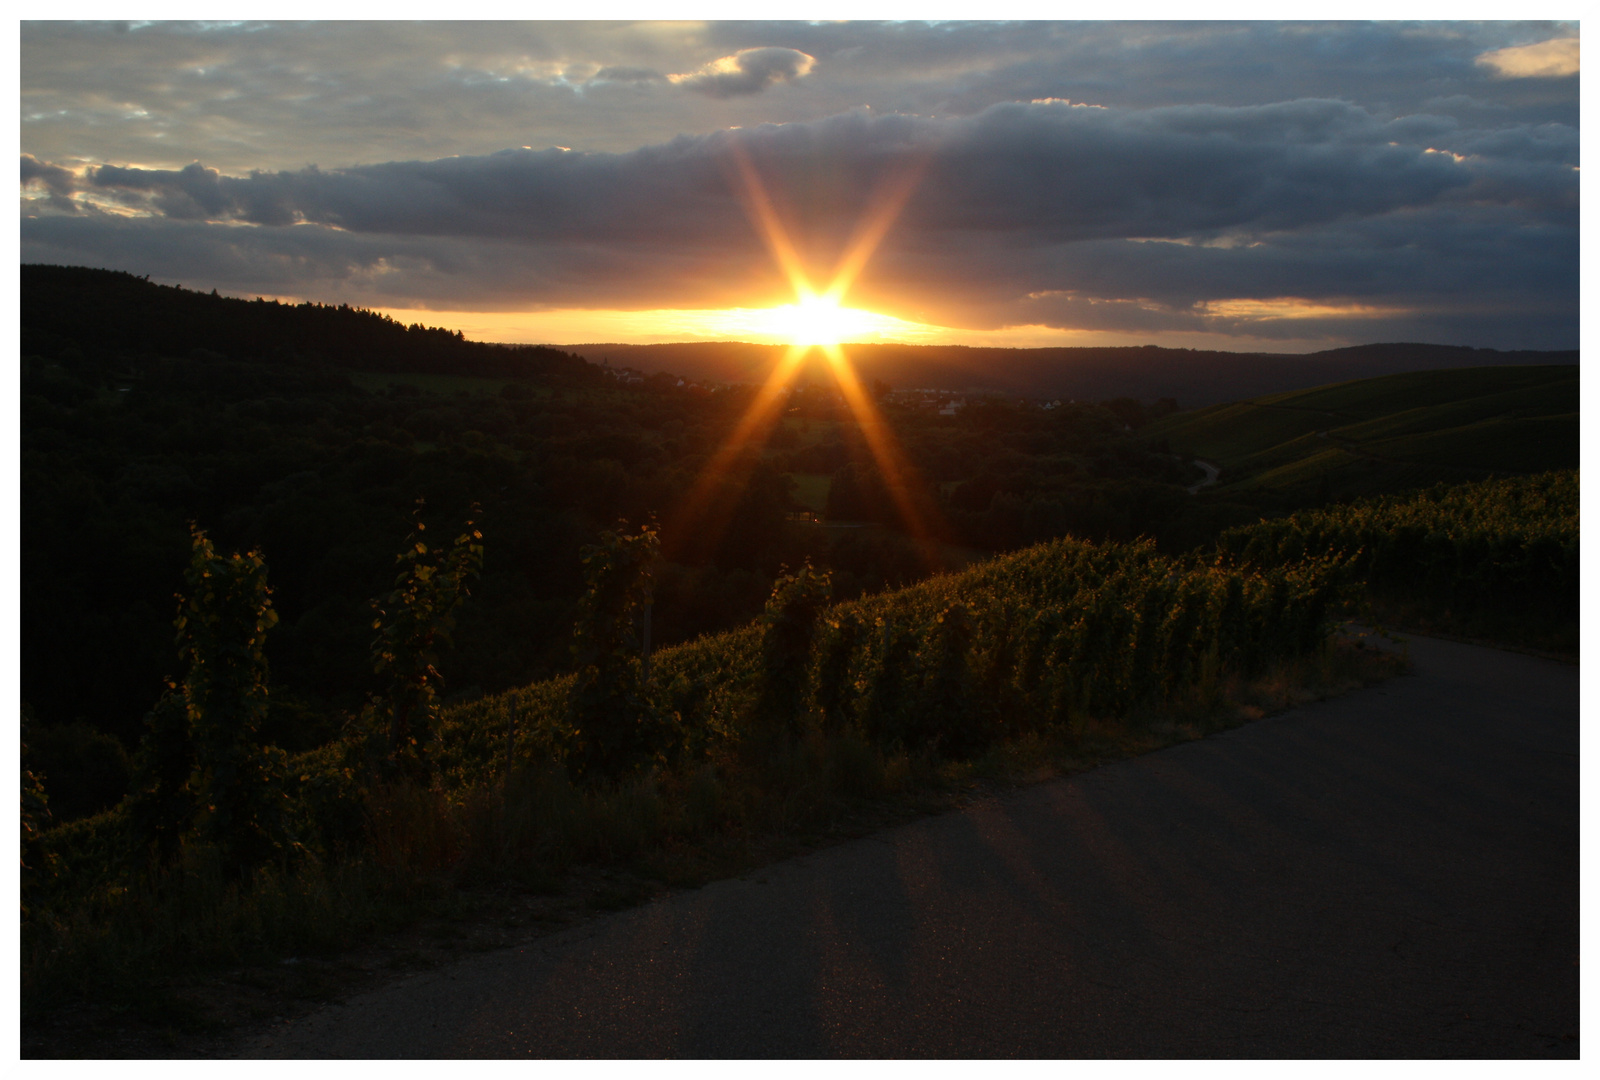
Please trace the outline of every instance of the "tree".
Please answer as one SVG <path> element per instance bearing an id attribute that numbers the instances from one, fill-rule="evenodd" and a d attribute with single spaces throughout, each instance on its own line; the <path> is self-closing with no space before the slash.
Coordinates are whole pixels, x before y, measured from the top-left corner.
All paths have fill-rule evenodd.
<path id="1" fill-rule="evenodd" d="M 772 731 L 791 737 L 798 734 L 806 706 L 811 651 L 820 614 L 831 598 L 831 580 L 828 572 L 814 570 L 808 560 L 795 574 L 782 576 L 776 583 L 762 617 L 761 680 L 757 710 L 758 720 Z"/>
<path id="2" fill-rule="evenodd" d="M 972 611 L 966 604 L 953 604 L 937 616 L 923 647 L 926 654 L 923 665 L 928 674 L 921 691 L 915 734 L 938 749 L 945 757 L 964 758 L 984 749 L 994 736 L 997 728 L 977 694 L 971 663 L 973 640 Z"/>
<path id="3" fill-rule="evenodd" d="M 630 536 L 625 521 L 617 529 L 603 532 L 598 543 L 583 548 L 580 555 L 587 589 L 579 605 L 571 649 L 579 667 L 567 706 L 572 742 L 568 763 L 574 775 L 616 777 L 640 766 L 666 747 L 667 723 L 650 697 L 647 660 L 649 617 L 660 544 L 657 530 L 649 523 Z"/>
<path id="4" fill-rule="evenodd" d="M 893 518 L 893 504 L 876 470 L 853 461 L 847 463 L 832 475 L 825 507 L 825 516 L 831 520 L 861 520 L 880 521 Z"/>
<path id="5" fill-rule="evenodd" d="M 21 912 L 24 921 L 29 917 L 28 896 L 51 876 L 57 858 L 41 844 L 42 833 L 50 825 L 52 816 L 42 778 L 27 767 L 28 755 L 27 737 L 30 717 L 28 707 L 23 705 L 20 756 L 24 764 L 21 774 L 20 881 L 23 900 Z"/>
<path id="6" fill-rule="evenodd" d="M 215 845 L 229 865 L 238 870 L 293 848 L 284 778 L 286 759 L 281 749 L 259 746 L 254 739 L 268 705 L 268 667 L 264 652 L 265 635 L 276 623 L 264 559 L 259 551 L 219 556 L 204 531 L 191 524 L 191 560 L 185 576 L 187 595 L 180 594 L 176 625 L 179 657 L 187 669 L 182 683 L 171 683 L 146 722 L 148 729 L 136 763 L 131 818 L 163 859 L 171 858 L 189 836 Z"/>
<path id="7" fill-rule="evenodd" d="M 451 546 L 429 545 L 424 538 L 423 500 L 419 498 L 413 513 L 414 527 L 396 561 L 400 568 L 392 591 L 371 601 L 374 612 L 372 627 L 377 633 L 370 647 L 374 673 L 387 679 L 386 693 L 373 702 L 388 724 L 390 763 L 409 771 L 426 771 L 423 750 L 438 718 L 439 652 L 450 646 L 456 606 L 470 594 L 466 582 L 480 574 L 483 554 L 482 534 L 474 527 L 477 503 Z"/>

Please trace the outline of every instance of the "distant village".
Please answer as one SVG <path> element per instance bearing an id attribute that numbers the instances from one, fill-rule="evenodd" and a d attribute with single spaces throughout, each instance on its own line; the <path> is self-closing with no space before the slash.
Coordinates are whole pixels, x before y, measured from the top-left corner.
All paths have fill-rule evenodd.
<path id="1" fill-rule="evenodd" d="M 989 390 L 952 391 L 948 389 L 924 388 L 893 390 L 878 383 L 872 395 L 885 404 L 905 408 L 935 412 L 941 416 L 955 416 L 972 401 L 991 400 L 1007 400 L 1035 406 L 1043 410 L 1050 410 L 1073 403 L 1073 399 L 1034 400 Z M 612 366 L 607 358 L 600 364 L 601 370 L 623 383 L 634 384 L 654 381 L 700 393 L 711 393 L 735 384 L 699 380 L 689 380 L 663 372 L 648 374 L 627 366 Z M 835 388 L 812 384 L 808 389 L 808 393 L 840 396 Z"/>

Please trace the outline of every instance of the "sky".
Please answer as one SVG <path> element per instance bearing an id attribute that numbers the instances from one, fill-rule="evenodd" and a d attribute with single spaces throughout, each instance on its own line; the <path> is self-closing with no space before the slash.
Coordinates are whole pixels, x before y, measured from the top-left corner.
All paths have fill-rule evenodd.
<path id="1" fill-rule="evenodd" d="M 359 305 L 488 340 L 566 344 L 711 339 L 776 341 L 808 330 L 852 340 L 1025 346 L 1131 344 L 1292 352 L 1387 340 L 1540 350 L 1579 346 L 1578 26 L 1573 23 L 960 22 L 726 23 L 23 23 L 20 34 L 21 260 L 115 268 L 209 292 Z M 813 291 L 847 310 L 794 305 Z"/>

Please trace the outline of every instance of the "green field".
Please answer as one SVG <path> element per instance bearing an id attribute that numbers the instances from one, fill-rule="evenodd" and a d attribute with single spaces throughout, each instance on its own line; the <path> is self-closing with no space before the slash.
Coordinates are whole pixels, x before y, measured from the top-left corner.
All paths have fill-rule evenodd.
<path id="1" fill-rule="evenodd" d="M 1140 432 L 1150 442 L 1163 442 L 1175 452 L 1208 460 L 1223 469 L 1217 491 L 1300 500 L 1322 496 L 1366 496 L 1431 484 L 1576 467 L 1578 460 L 1578 368 L 1569 366 L 1478 368 L 1409 373 L 1291 392 L 1174 415 Z"/>
<path id="2" fill-rule="evenodd" d="M 831 476 L 823 474 L 807 474 L 798 473 L 790 475 L 795 482 L 794 497 L 799 504 L 820 514 L 824 511 L 831 483 Z"/>

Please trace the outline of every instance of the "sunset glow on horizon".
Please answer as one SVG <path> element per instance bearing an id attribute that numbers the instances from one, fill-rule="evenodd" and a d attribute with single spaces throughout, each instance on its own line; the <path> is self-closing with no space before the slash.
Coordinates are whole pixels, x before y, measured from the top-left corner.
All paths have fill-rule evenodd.
<path id="1" fill-rule="evenodd" d="M 545 311 L 483 311 L 372 307 L 397 321 L 458 330 L 469 340 L 497 343 L 566 346 L 605 344 L 638 345 L 696 342 L 734 342 L 778 346 L 805 343 L 805 331 L 790 332 L 798 317 L 798 304 L 761 308 L 616 310 L 572 309 Z M 960 345 L 986 348 L 1123 347 L 1151 344 L 1171 348 L 1212 349 L 1295 353 L 1317 351 L 1338 343 L 1318 334 L 1302 338 L 1268 337 L 1188 331 L 1139 332 L 1065 329 L 1034 323 L 987 329 L 970 329 L 917 322 L 859 309 L 841 308 L 851 329 L 838 336 L 838 344 L 875 345 L 893 344 L 939 346 Z M 1366 313 L 1323 308 L 1303 313 L 1287 302 L 1262 309 L 1276 318 L 1342 317 L 1356 321 Z M 1241 316 L 1252 313 L 1242 302 L 1234 311 Z M 298 303 L 299 298 L 277 297 L 285 302 Z"/>
<path id="2" fill-rule="evenodd" d="M 968 336 L 965 330 L 908 321 L 887 315 L 835 305 L 806 307 L 797 302 L 760 308 L 698 309 L 656 309 L 637 311 L 571 309 L 554 311 L 502 312 L 439 311 L 422 309 L 376 308 L 380 312 L 409 325 L 415 323 L 459 329 L 470 339 L 508 343 L 566 344 L 605 343 L 640 344 L 687 341 L 736 341 L 771 345 L 822 344 L 825 336 L 839 342 L 868 343 L 943 344 Z"/>

